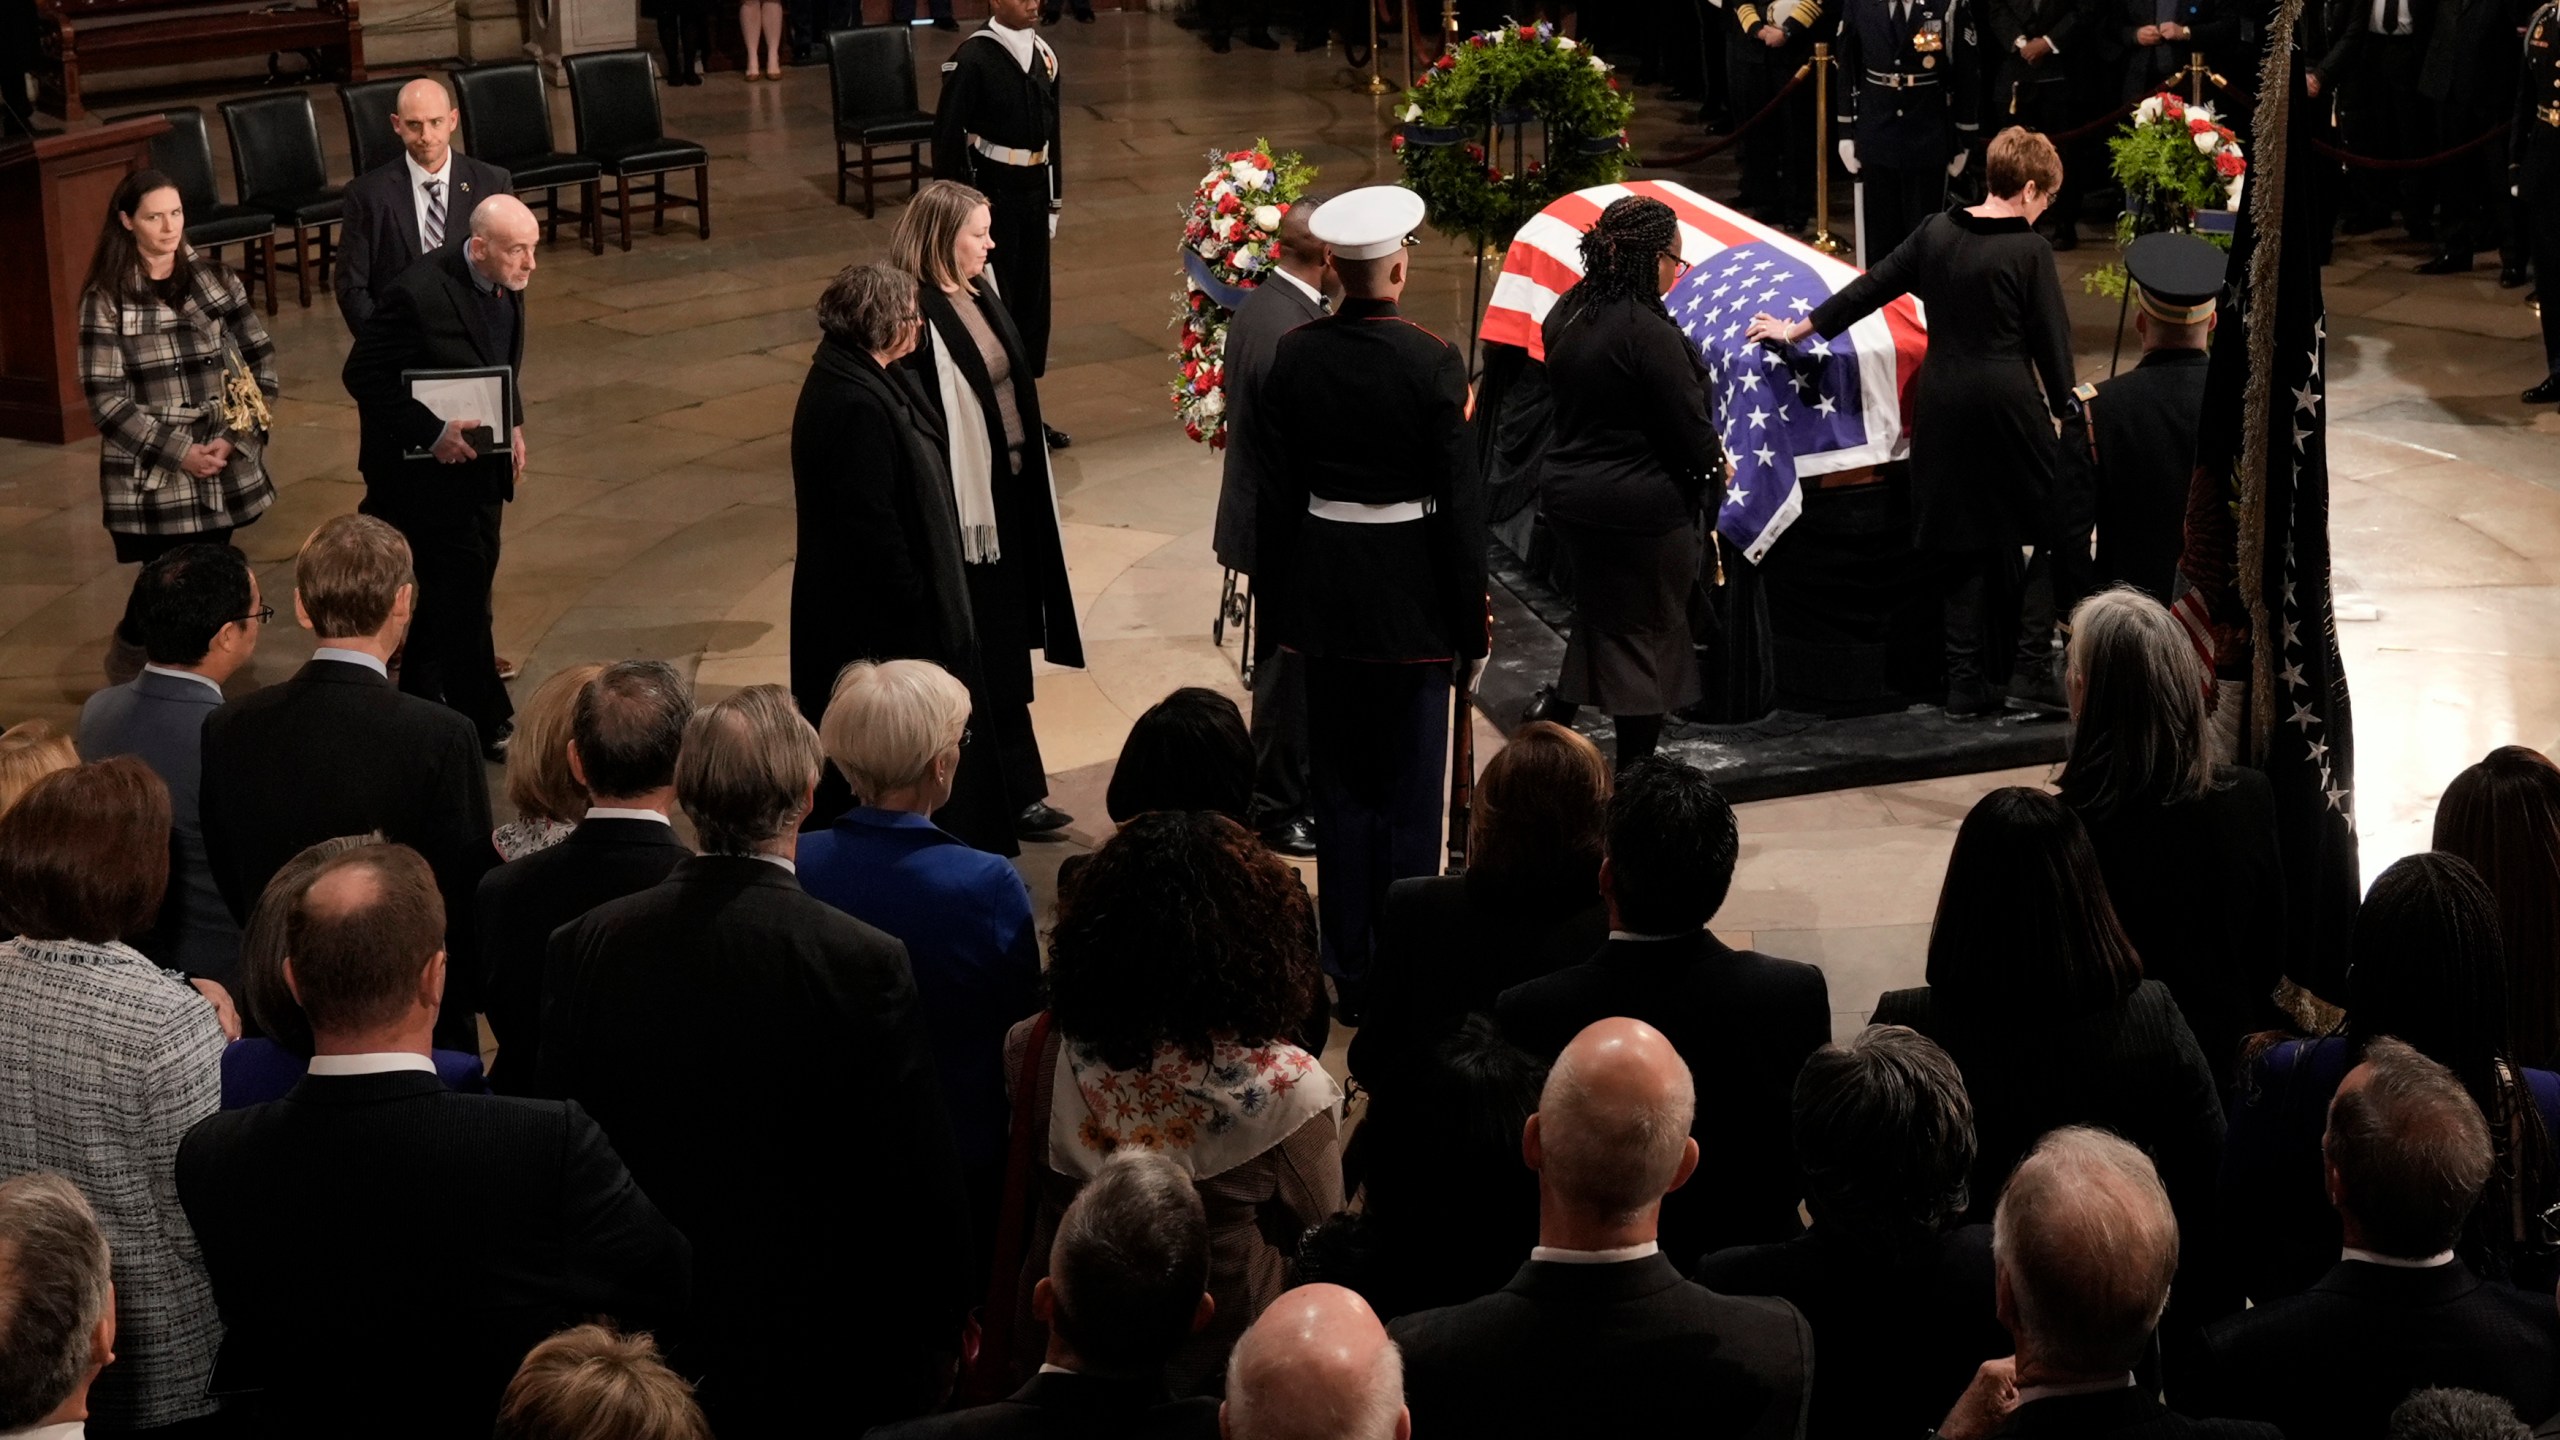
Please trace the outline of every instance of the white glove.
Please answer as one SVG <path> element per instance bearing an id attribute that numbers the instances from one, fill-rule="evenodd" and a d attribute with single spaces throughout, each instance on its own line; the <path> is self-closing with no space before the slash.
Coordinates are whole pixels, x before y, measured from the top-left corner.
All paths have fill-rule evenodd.
<path id="1" fill-rule="evenodd" d="M 1844 138 L 1838 141 L 1837 150 L 1844 168 L 1853 176 L 1861 172 L 1862 167 L 1857 157 L 1854 139 Z"/>
<path id="2" fill-rule="evenodd" d="M 1965 169 L 1969 159 L 1969 149 L 1959 147 L 1949 162 L 1946 173 L 1950 179 L 1959 177 Z"/>
<path id="3" fill-rule="evenodd" d="M 1051 210 L 1047 218 L 1047 228 L 1048 238 L 1054 241 L 1057 235 L 1060 215 L 1057 210 Z"/>

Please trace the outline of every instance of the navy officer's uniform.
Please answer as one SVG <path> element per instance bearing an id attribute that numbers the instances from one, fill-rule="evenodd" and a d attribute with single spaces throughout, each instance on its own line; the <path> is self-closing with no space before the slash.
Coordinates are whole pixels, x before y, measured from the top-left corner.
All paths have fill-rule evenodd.
<path id="1" fill-rule="evenodd" d="M 1437 871 L 1454 667 L 1487 654 L 1486 537 L 1481 480 L 1468 436 L 1469 392 L 1463 351 L 1400 315 L 1394 301 L 1346 296 L 1334 312 L 1282 336 L 1261 392 L 1264 411 L 1309 420 L 1286 427 L 1258 498 L 1256 585 L 1274 641 L 1303 657 L 1324 961 L 1350 1005 L 1367 966 L 1375 915 L 1390 882 Z M 1392 256 L 1424 215 L 1420 198 L 1399 186 L 1350 191 L 1316 212 L 1312 233 L 1347 261 Z"/>
<path id="2" fill-rule="evenodd" d="M 1057 57 L 1051 47 L 1035 33 L 991 22 L 962 41 L 943 65 L 933 147 L 934 176 L 967 184 L 988 196 L 993 250 L 989 263 L 996 273 L 1005 308 L 1020 335 L 1034 378 L 1045 375 L 1051 325 L 1051 241 L 1063 197 Z"/>
<path id="3" fill-rule="evenodd" d="M 1978 129 L 1981 92 L 1975 56 L 1977 39 L 1966 0 L 1851 0 L 1840 22 L 1837 121 L 1851 142 L 1863 191 L 1864 260 L 1871 267 L 1930 215 L 1946 208 L 1948 167 Z"/>

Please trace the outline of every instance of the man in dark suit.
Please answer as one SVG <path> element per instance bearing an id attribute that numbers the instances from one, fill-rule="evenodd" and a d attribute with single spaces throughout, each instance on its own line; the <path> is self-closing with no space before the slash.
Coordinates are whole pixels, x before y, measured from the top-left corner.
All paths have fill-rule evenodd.
<path id="1" fill-rule="evenodd" d="M 2078 111 L 2084 75 L 2105 73 L 2104 67 L 2092 64 L 2108 18 L 2106 7 L 2071 0 L 1986 0 L 1980 15 L 1984 67 L 1990 79 L 1985 108 L 1985 129 L 1994 133 L 2014 123 L 2054 136 L 2086 117 Z M 2065 159 L 2064 176 L 2044 225 L 2057 251 L 2076 247 L 2078 198 L 2090 167 L 2076 146 Z M 2098 87 L 2111 94 L 2113 85 Z"/>
<path id="2" fill-rule="evenodd" d="M 2382 1440 L 2391 1411 L 2415 1388 L 2445 1385 L 2500 1396 L 2522 1416 L 2560 1411 L 2560 1318 L 2548 1293 L 2527 1294 L 2477 1278 L 2453 1251 L 2494 1163 L 2487 1125 L 2456 1076 L 2397 1040 L 2370 1042 L 2332 1099 L 2323 1149 L 2328 1194 L 2341 1217 L 2342 1259 L 2310 1291 L 2260 1304 L 2207 1329 L 2206 1412 L 2269 1421 L 2289 1435 L 2335 1440 Z"/>
<path id="3" fill-rule="evenodd" d="M 175 1160 L 178 1194 L 201 1249 L 227 1333 L 215 1385 L 260 1393 L 260 1435 L 443 1437 L 489 1434 L 501 1395 L 526 1349 L 561 1327 L 601 1315 L 633 1329 L 679 1321 L 691 1290 L 689 1245 L 635 1184 L 597 1124 L 574 1104 L 458 1094 L 444 1088 L 429 1053 L 446 967 L 442 905 L 428 865 L 406 846 L 373 844 L 331 858 L 315 875 L 290 919 L 285 978 L 311 1022 L 316 1050 L 309 1073 L 285 1099 L 209 1116 L 188 1134 Z"/>
<path id="4" fill-rule="evenodd" d="M 1269 415 L 1263 409 L 1263 385 L 1282 335 L 1331 311 L 1327 288 L 1339 289 L 1330 253 L 1309 228 L 1318 203 L 1304 198 L 1283 214 L 1272 270 L 1235 311 L 1227 331 L 1224 352 L 1227 438 L 1213 544 L 1222 566 L 1248 577 L 1255 575 L 1254 530 L 1263 477 L 1277 472 L 1284 424 L 1306 418 Z M 1309 799 L 1305 681 L 1302 657 L 1278 646 L 1267 623 L 1256 629 L 1251 726 L 1257 765 L 1249 821 L 1275 850 L 1302 858 L 1316 853 Z"/>
<path id="5" fill-rule="evenodd" d="M 1341 1286 L 1317 1282 L 1300 1286 L 1281 1295 L 1240 1338 L 1231 1356 L 1219 1424 L 1227 1440 L 1410 1440 L 1413 1425 L 1404 1401 L 1403 1368 L 1397 1348 L 1361 1295 Z"/>
<path id="6" fill-rule="evenodd" d="M 2435 0 L 2356 0 L 2356 35 L 2335 98 L 2344 147 L 2362 155 L 2389 160 L 2415 158 L 2438 149 L 2434 109 L 2418 88 L 2435 11 Z M 2435 239 L 2433 219 L 2434 178 L 2428 171 L 2350 170 L 2339 229 L 2350 236 L 2384 228 L 2399 211 L 2413 240 Z"/>
<path id="7" fill-rule="evenodd" d="M 1539 1245 L 1505 1289 L 1466 1304 L 1408 1314 L 1389 1329 L 1404 1355 L 1406 1396 L 1421 1434 L 1502 1437 L 1693 1434 L 1792 1440 L 1803 1433 L 1813 1377 L 1811 1330 L 1784 1300 L 1722 1296 L 1687 1280 L 1657 1241 L 1662 1198 L 1692 1180 L 1702 1149 L 1688 1134 L 1698 1098 L 1687 1064 L 1662 1033 L 1637 1020 L 1610 1017 L 1580 1032 L 1557 1059 L 1522 1138 L 1524 1160 L 1539 1176 Z M 1721 1162 L 1704 1183 L 1720 1187 L 1731 1177 Z"/>
<path id="8" fill-rule="evenodd" d="M 207 715 L 203 725 L 201 811 L 209 864 L 232 917 L 244 925 L 272 875 L 303 848 L 334 837 L 374 833 L 419 851 L 435 872 L 449 925 L 444 941 L 458 977 L 477 974 L 467 959 L 476 953 L 469 908 L 481 876 L 495 864 L 486 773 L 470 725 L 452 712 L 395 690 L 386 669 L 408 629 L 416 584 L 407 544 L 383 521 L 351 514 L 327 521 L 307 539 L 296 559 L 295 616 L 320 641 L 311 661 L 286 682 L 253 692 Z M 475 995 L 458 982 L 448 985 L 437 1044 L 476 1054 Z"/>
<path id="9" fill-rule="evenodd" d="M 403 371 L 507 367 L 520 379 L 525 333 L 523 292 L 535 268 L 540 226 L 522 202 L 504 194 L 485 197 L 471 216 L 469 241 L 437 251 L 393 280 L 347 358 L 341 379 L 358 406 L 361 429 L 358 465 L 368 488 L 359 510 L 390 522 L 407 538 L 416 559 L 421 601 L 399 676 L 402 690 L 447 704 L 472 721 L 484 752 L 498 760 L 512 732 L 512 707 L 501 679 L 490 629 L 490 591 L 498 561 L 501 517 L 525 464 L 521 386 L 511 386 L 512 415 L 440 418 L 411 395 Z M 497 441 L 484 456 L 470 438 L 484 428 Z"/>
<path id="10" fill-rule="evenodd" d="M 2049 1133 L 2011 1176 L 1994 1215 L 1996 1311 L 2015 1343 L 2015 1355 L 1986 1362 L 1935 1433 L 1939 1440 L 1988 1440 L 1992 1437 L 2052 1437 L 2056 1440 L 2284 1440 L 2273 1426 L 2228 1420 L 2195 1420 L 2169 1410 L 2133 1373 L 2148 1351 L 2178 1265 L 2178 1225 L 2158 1175 L 2141 1151 L 2108 1131 L 2068 1126 Z M 2326 1431 L 2288 1431 L 2297 1436 L 2328 1436 Z"/>
<path id="11" fill-rule="evenodd" d="M 553 931 L 606 902 L 651 888 L 692 853 L 675 835 L 669 816 L 675 804 L 674 775 L 685 726 L 693 709 L 690 689 L 671 665 L 655 660 L 621 662 L 609 667 L 585 688 L 575 704 L 568 766 L 592 799 L 586 815 L 564 841 L 488 871 L 478 887 L 476 910 L 489 1022 L 501 1046 L 489 1083 L 500 1094 L 535 1094 L 537 1082 L 545 957 Z"/>
<path id="12" fill-rule="evenodd" d="M 1804 1190 L 1791 1139 L 1792 1091 L 1805 1059 L 1829 1040 L 1831 1016 L 1823 973 L 1808 965 L 1726 947 L 1705 929 L 1729 889 L 1738 853 L 1738 833 L 1731 809 L 1702 775 L 1676 760 L 1651 756 L 1620 773 L 1610 807 L 1601 887 L 1611 909 L 1611 939 L 1592 960 L 1506 990 L 1497 1003 L 1497 1019 L 1514 1042 L 1540 1056 L 1556 1055 L 1581 1029 L 1606 1016 L 1631 1016 L 1664 1033 L 1689 1064 L 1705 1102 L 1697 1106 L 1693 1133 L 1718 1179 L 1666 1201 L 1662 1227 L 1666 1249 L 1686 1258 L 1729 1246 L 1784 1240 L 1799 1232 L 1794 1209 Z"/>
<path id="13" fill-rule="evenodd" d="M 421 76 L 402 87 L 391 123 L 405 150 L 403 158 L 358 176 L 346 186 L 334 284 L 342 315 L 352 335 L 360 337 L 392 285 L 416 262 L 469 232 L 471 215 L 482 200 L 512 193 L 509 172 L 454 150 L 451 142 L 460 118 L 441 80 Z"/>
<path id="14" fill-rule="evenodd" d="M 171 868 L 160 921 L 134 945 L 159 963 L 228 986 L 236 981 L 241 933 L 223 900 L 207 856 L 200 814 L 201 748 L 205 717 L 224 702 L 222 685 L 251 658 L 270 611 L 261 606 L 256 576 L 242 553 L 225 545 L 193 544 L 170 550 L 146 566 L 132 597 L 148 661 L 133 681 L 93 693 L 81 711 L 76 740 L 83 761 L 94 762 L 124 753 L 139 756 L 169 788 L 172 809 Z"/>
<path id="15" fill-rule="evenodd" d="M 1040 1374 L 1004 1401 L 873 1430 L 868 1440 L 1048 1440 L 1053 1437 L 1109 1435 L 1116 1440 L 1217 1440 L 1218 1402 L 1197 1397 L 1174 1400 L 1164 1384 L 1165 1364 L 1182 1342 L 1208 1322 L 1215 1305 L 1208 1293 L 1209 1238 L 1203 1205 L 1187 1172 L 1157 1153 L 1130 1148 L 1117 1153 L 1079 1190 L 1059 1223 L 1048 1269 L 1033 1291 L 1033 1310 L 1048 1329 L 1047 1348 Z"/>
<path id="16" fill-rule="evenodd" d="M 784 686 L 749 687 L 694 715 L 684 736 L 675 785 L 705 853 L 681 862 L 658 887 L 600 906 L 554 935 L 547 964 L 540 1082 L 543 1092 L 580 1100 L 596 1115 L 640 1182 L 693 1241 L 700 1259 L 699 1322 L 678 1366 L 702 1377 L 700 1397 L 717 1431 L 741 1436 L 846 1433 L 931 1410 L 947 1386 L 969 1285 L 967 1208 L 909 960 L 903 944 L 805 894 L 794 877 L 795 833 L 819 778 L 819 742 Z"/>

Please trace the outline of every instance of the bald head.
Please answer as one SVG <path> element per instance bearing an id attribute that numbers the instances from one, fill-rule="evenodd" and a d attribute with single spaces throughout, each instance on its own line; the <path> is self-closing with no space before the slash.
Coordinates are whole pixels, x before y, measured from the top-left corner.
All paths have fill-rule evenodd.
<path id="1" fill-rule="evenodd" d="M 1231 1357 L 1220 1428 L 1227 1440 L 1406 1440 L 1410 1427 L 1403 1401 L 1403 1376 L 1400 1355 L 1371 1308 L 1355 1292 L 1330 1284 L 1311 1284 L 1284 1293 L 1240 1339 Z"/>
<path id="2" fill-rule="evenodd" d="M 1320 203 L 1310 197 L 1301 199 L 1284 211 L 1278 233 L 1280 264 L 1300 279 L 1312 285 L 1327 267 L 1327 247 L 1312 235 L 1311 224 Z"/>
<path id="3" fill-rule="evenodd" d="M 398 94 L 392 122 L 396 134 L 412 160 L 430 174 L 441 174 L 445 168 L 459 114 L 441 81 L 431 77 L 420 77 L 405 84 Z"/>
<path id="4" fill-rule="evenodd" d="M 432 872 L 416 851 L 397 844 L 372 843 L 335 855 L 312 874 L 289 916 L 287 935 L 286 977 L 326 1052 L 330 1037 L 371 1033 L 421 1022 L 430 1033 L 442 987 L 441 951 L 446 914 Z"/>
<path id="5" fill-rule="evenodd" d="M 1565 1211 L 1565 1216 L 1542 1215 L 1542 1229 L 1559 1217 L 1586 1226 L 1643 1228 L 1649 1240 L 1660 1197 L 1684 1183 L 1696 1164 L 1697 1148 L 1689 1133 L 1695 1110 L 1695 1086 L 1688 1065 L 1660 1032 L 1634 1019 L 1612 1018 L 1588 1026 L 1567 1046 L 1552 1067 L 1526 1140 L 1528 1162 L 1541 1176 L 1542 1211 Z"/>
<path id="6" fill-rule="evenodd" d="M 502 194 L 483 198 L 471 214 L 469 254 L 472 265 L 491 281 L 515 292 L 525 289 L 536 266 L 536 252 L 540 238 L 540 225 L 528 207 L 514 196 Z"/>

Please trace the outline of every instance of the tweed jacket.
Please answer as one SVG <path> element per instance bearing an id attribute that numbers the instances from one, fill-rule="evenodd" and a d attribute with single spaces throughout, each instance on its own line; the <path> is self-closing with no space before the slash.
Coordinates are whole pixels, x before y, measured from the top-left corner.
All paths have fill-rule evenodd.
<path id="1" fill-rule="evenodd" d="M 116 1362 L 100 1375 L 91 1395 L 91 1425 L 104 1432 L 168 1425 L 212 1412 L 208 1389 L 222 1332 L 201 1251 L 176 1191 L 175 1156 L 188 1129 L 217 1110 L 223 1033 L 209 1004 L 189 986 L 126 945 L 18 938 L 0 943 L 0 1179 L 45 1170 L 69 1179 L 92 1205 L 110 1247 L 117 1304 Z"/>
<path id="2" fill-rule="evenodd" d="M 192 291 L 175 311 L 154 296 L 117 298 L 92 289 L 81 299 L 80 369 L 93 420 L 103 437 L 100 478 L 106 527 L 112 532 L 142 535 L 183 535 L 245 525 L 265 511 L 275 498 L 258 437 L 233 433 L 233 459 L 220 474 L 200 481 L 180 468 L 186 449 L 224 434 L 215 406 L 223 390 L 226 339 L 271 400 L 280 393 L 273 345 L 242 284 L 227 268 L 187 252 L 196 279 Z"/>

